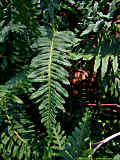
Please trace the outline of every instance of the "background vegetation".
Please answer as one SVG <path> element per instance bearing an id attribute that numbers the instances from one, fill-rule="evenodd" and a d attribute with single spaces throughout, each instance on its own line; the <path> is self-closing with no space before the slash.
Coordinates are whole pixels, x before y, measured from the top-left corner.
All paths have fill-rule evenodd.
<path id="1" fill-rule="evenodd" d="M 119 132 L 120 120 L 120 55 L 120 0 L 84 0 L 46 0 L 42 1 L 36 0 L 1 0 L 0 3 L 0 159 L 3 160 L 51 160 L 58 159 L 75 160 L 91 159 L 110 159 L 119 160 L 120 142 Z M 115 133 L 114 139 L 109 137 Z M 94 148 L 100 144 L 101 148 Z"/>

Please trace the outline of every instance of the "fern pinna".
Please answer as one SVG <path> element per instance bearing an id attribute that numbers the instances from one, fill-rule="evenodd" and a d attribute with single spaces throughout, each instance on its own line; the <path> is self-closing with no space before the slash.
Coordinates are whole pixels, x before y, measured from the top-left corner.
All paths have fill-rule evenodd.
<path id="1" fill-rule="evenodd" d="M 58 110 L 59 109 L 63 110 L 64 109 L 63 105 L 65 101 L 64 102 L 64 97 L 68 96 L 67 90 L 63 87 L 62 83 L 63 84 L 69 85 L 69 82 L 67 78 L 68 74 L 64 66 L 71 66 L 71 65 L 68 59 L 71 45 L 74 44 L 73 39 L 74 36 L 72 32 L 58 32 L 50 31 L 49 34 L 43 26 L 41 29 L 41 37 L 37 39 L 33 45 L 32 46 L 33 49 L 37 49 L 38 51 L 38 55 L 34 58 L 32 59 L 31 66 L 34 70 L 29 74 L 28 78 L 30 78 L 32 82 L 36 82 L 40 84 L 40 88 L 31 95 L 30 99 L 36 99 L 36 102 L 40 104 L 39 107 L 40 112 L 42 116 L 42 118 L 41 122 L 44 122 L 46 127 L 48 128 L 52 125 L 50 124 L 55 124 L 56 120 L 55 121 L 56 114 Z"/>

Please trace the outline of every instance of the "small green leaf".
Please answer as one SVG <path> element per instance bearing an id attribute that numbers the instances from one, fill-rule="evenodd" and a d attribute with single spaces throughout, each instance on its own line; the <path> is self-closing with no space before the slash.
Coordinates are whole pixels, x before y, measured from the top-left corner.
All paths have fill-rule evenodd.
<path id="1" fill-rule="evenodd" d="M 70 53 L 69 56 L 71 60 L 77 60 L 82 58 L 82 55 L 78 54 Z"/>
<path id="2" fill-rule="evenodd" d="M 113 61 L 113 67 L 114 73 L 117 71 L 118 67 L 118 57 L 117 56 L 113 56 L 111 57 Z"/>
<path id="3" fill-rule="evenodd" d="M 98 32 L 103 25 L 104 25 L 104 21 L 102 20 L 98 21 L 97 21 L 93 30 L 94 32 Z"/>
<path id="4" fill-rule="evenodd" d="M 87 25 L 89 26 L 82 32 L 80 36 L 83 36 L 88 34 L 94 29 L 95 25 L 96 24 L 89 24 L 91 25 Z"/>
<path id="5" fill-rule="evenodd" d="M 83 56 L 83 60 L 91 60 L 93 57 L 93 55 L 83 55 L 82 58 Z"/>
<path id="6" fill-rule="evenodd" d="M 103 79 L 107 71 L 108 67 L 109 60 L 109 56 L 104 56 L 106 57 L 102 57 L 102 61 L 101 74 L 101 78 Z"/>
<path id="7" fill-rule="evenodd" d="M 11 97 L 13 101 L 14 102 L 20 104 L 24 104 L 22 100 L 18 97 L 14 95 L 11 96 L 13 97 Z"/>
<path id="8" fill-rule="evenodd" d="M 15 145 L 12 153 L 12 157 L 15 157 L 18 151 L 18 146 Z"/>
<path id="9" fill-rule="evenodd" d="M 43 85 L 40 89 L 39 87 L 39 90 L 38 90 L 31 95 L 30 97 L 31 101 L 32 99 L 40 97 L 40 96 L 45 94 L 48 90 L 48 89 L 47 85 Z"/>
<path id="10" fill-rule="evenodd" d="M 96 56 L 94 67 L 94 72 L 97 72 L 97 70 L 100 66 L 101 61 L 101 57 L 100 56 Z"/>

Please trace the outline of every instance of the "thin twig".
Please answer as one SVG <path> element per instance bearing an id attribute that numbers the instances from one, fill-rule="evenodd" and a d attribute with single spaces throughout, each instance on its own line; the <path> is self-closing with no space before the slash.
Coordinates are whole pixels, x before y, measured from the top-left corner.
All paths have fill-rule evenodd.
<path id="1" fill-rule="evenodd" d="M 119 108 L 120 108 L 120 105 L 116 104 L 100 104 L 101 107 L 106 106 L 115 106 Z M 84 105 L 93 106 L 97 106 L 97 104 L 86 104 Z"/>
<path id="2" fill-rule="evenodd" d="M 93 154 L 104 144 L 117 137 L 118 136 L 120 136 L 120 132 L 119 132 L 115 134 L 114 134 L 99 142 L 92 144 L 94 145 L 98 144 L 94 149 L 92 154 L 88 156 L 91 157 L 92 155 Z"/>

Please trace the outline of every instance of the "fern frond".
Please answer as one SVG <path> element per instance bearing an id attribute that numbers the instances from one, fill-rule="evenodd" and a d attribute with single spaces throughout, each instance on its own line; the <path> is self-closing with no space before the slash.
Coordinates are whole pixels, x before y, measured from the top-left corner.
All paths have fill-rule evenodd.
<path id="1" fill-rule="evenodd" d="M 43 143 L 44 139 L 41 142 L 41 134 L 39 131 L 35 131 L 35 126 L 30 115 L 29 117 L 27 113 L 25 110 L 25 106 L 23 105 L 23 101 L 18 97 L 20 93 L 18 95 L 19 89 L 20 88 L 21 89 L 25 87 L 25 83 L 27 88 L 29 85 L 29 83 L 27 84 L 26 76 L 27 75 L 21 72 L 16 75 L 17 76 L 12 77 L 9 81 L 4 84 L 6 85 L 0 85 L 0 135 L 0 156 L 5 159 L 10 159 L 8 160 L 17 159 L 21 160 L 23 159 L 28 160 L 32 158 L 33 159 L 38 159 L 42 156 L 40 152 L 41 148 L 40 144 Z M 42 144 L 42 148 L 44 145 Z"/>
<path id="2" fill-rule="evenodd" d="M 70 50 L 71 45 L 74 43 L 73 40 L 74 36 L 72 32 L 53 32 L 52 37 L 48 36 L 48 34 L 44 28 L 42 28 L 42 32 L 41 33 L 45 36 L 40 38 L 32 45 L 32 48 L 37 50 L 38 48 L 39 53 L 40 54 L 36 57 L 32 59 L 31 66 L 34 70 L 29 74 L 28 78 L 30 78 L 32 82 L 36 82 L 40 84 L 40 88 L 35 92 L 31 95 L 30 99 L 36 99 L 36 101 L 40 103 L 39 108 L 40 112 L 42 116 L 42 120 L 41 121 L 45 123 L 46 127 L 47 126 L 56 122 L 55 118 L 56 116 L 56 111 L 59 109 L 63 110 L 64 109 L 63 105 L 64 101 L 64 97 L 68 97 L 68 93 L 62 85 L 63 84 L 69 84 L 69 82 L 67 78 L 68 74 L 64 66 L 71 66 L 71 65 L 68 59 L 68 54 L 67 54 Z"/>
<path id="3" fill-rule="evenodd" d="M 60 159 L 61 157 L 61 151 L 64 149 L 66 141 L 66 138 L 64 130 L 61 129 L 60 123 L 56 123 L 52 128 L 52 129 L 48 135 L 45 139 L 46 139 L 47 145 L 46 150 L 43 156 L 43 159 L 48 159 L 48 155 L 50 155 L 51 159 L 55 159 L 59 157 Z"/>
<path id="4" fill-rule="evenodd" d="M 6 81 L 4 85 L 0 85 L 0 97 L 2 97 L 6 95 L 9 100 L 11 99 L 14 102 L 19 104 L 23 104 L 23 102 L 19 97 L 20 94 L 26 93 L 27 89 L 27 88 L 31 88 L 31 84 L 28 82 L 26 74 L 26 71 L 22 72 L 24 71 L 17 73 L 16 75 L 12 77 L 7 81 Z"/>
<path id="5" fill-rule="evenodd" d="M 33 159 L 39 159 L 42 155 L 39 150 L 43 149 L 38 145 L 41 145 L 42 142 L 43 143 L 43 139 L 42 141 L 40 140 L 41 134 L 40 132 L 34 130 L 35 126 L 33 122 L 31 121 L 31 117 L 27 115 L 27 114 L 24 110 L 24 106 L 13 103 L 8 99 L 7 98 L 7 94 L 0 99 L 0 129 L 1 127 L 0 134 L 0 149 L 1 157 L 5 159 L 10 159 L 8 160 L 17 159 L 21 160 L 23 159 L 28 160 L 32 158 Z M 42 148 L 44 146 L 43 144 L 42 143 Z M 35 150 L 33 149 L 36 148 Z"/>
<path id="6" fill-rule="evenodd" d="M 87 157 L 88 152 L 89 144 L 88 140 L 85 139 L 89 139 L 90 133 L 90 120 L 85 120 L 82 124 L 81 122 L 80 128 L 78 128 L 76 127 L 74 131 L 73 131 L 71 136 L 68 136 L 68 140 L 67 138 L 68 144 L 66 144 L 65 148 L 61 153 L 63 158 L 67 160 L 69 159 L 70 160 L 76 160 L 80 157 L 84 157 L 85 156 Z"/>
<path id="7" fill-rule="evenodd" d="M 52 148 L 58 151 L 59 151 L 63 150 L 65 143 L 66 138 L 65 133 L 65 132 L 61 130 L 61 127 L 59 123 L 56 125 L 57 126 L 53 128 L 53 137 L 52 135 L 53 139 L 54 146 L 52 146 Z"/>

